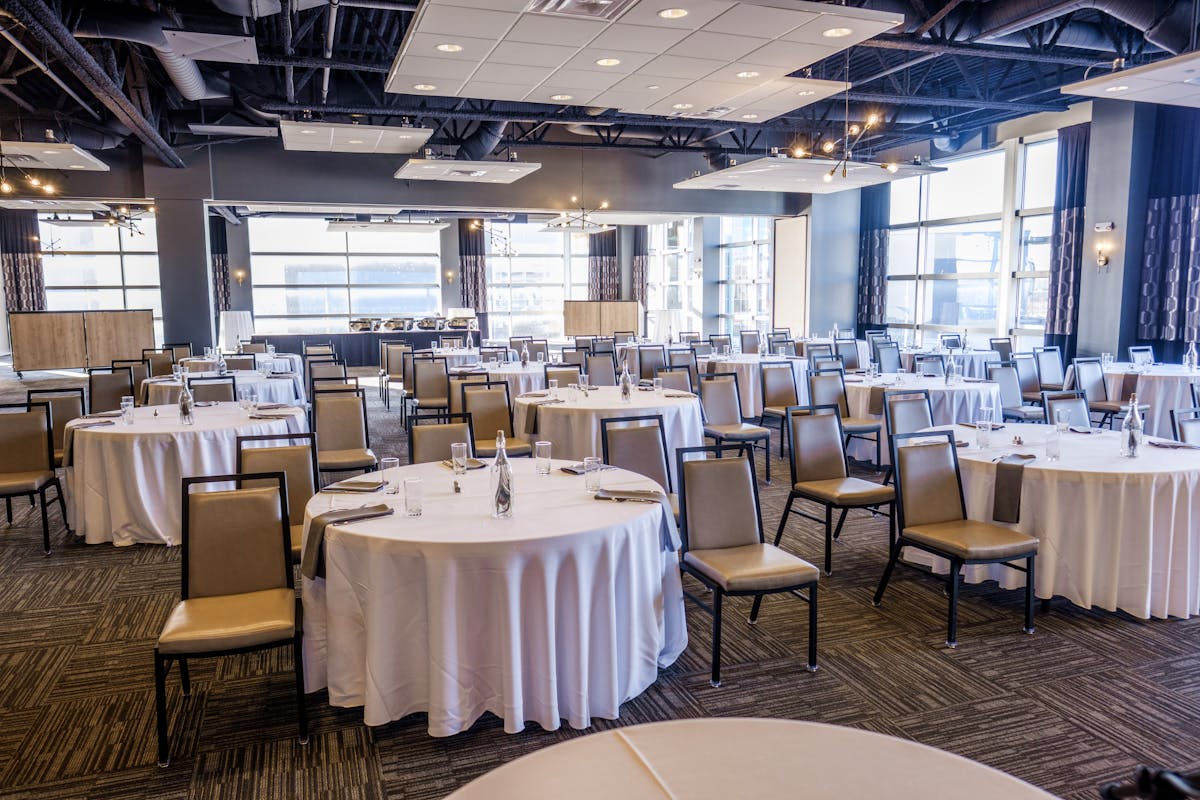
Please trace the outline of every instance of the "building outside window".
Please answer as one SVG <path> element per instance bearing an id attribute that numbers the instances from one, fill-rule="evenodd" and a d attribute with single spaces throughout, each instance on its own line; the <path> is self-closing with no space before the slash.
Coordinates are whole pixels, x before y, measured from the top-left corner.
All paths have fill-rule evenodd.
<path id="1" fill-rule="evenodd" d="M 91 214 L 39 215 L 39 229 L 48 310 L 125 310 L 150 309 L 153 313 L 155 340 L 161 346 L 163 339 L 162 306 L 160 288 L 156 224 L 153 215 L 143 216 L 135 222 L 136 231 L 125 227 L 98 222 L 93 225 L 60 225 L 55 222 L 87 222 L 93 219 Z"/>
<path id="2" fill-rule="evenodd" d="M 649 249 L 646 310 L 657 328 L 648 332 L 658 339 L 666 339 L 669 334 L 676 336 L 682 331 L 700 331 L 702 327 L 703 286 L 701 272 L 694 262 L 693 240 L 694 222 L 690 217 L 668 223 L 648 226 Z"/>
<path id="3" fill-rule="evenodd" d="M 259 217 L 248 219 L 256 333 L 348 332 L 351 317 L 421 317 L 441 312 L 440 266 L 440 231 L 393 232 L 389 231 L 328 232 L 324 220 L 280 217 Z"/>
<path id="4" fill-rule="evenodd" d="M 768 330 L 771 323 L 773 262 L 772 257 L 773 217 L 722 217 L 720 223 L 719 257 L 720 261 L 719 299 L 719 328 L 721 332 L 733 334 L 744 329 Z"/>
<path id="5" fill-rule="evenodd" d="M 488 318 L 490 337 L 503 340 L 515 335 L 529 335 L 537 338 L 560 339 L 564 336 L 563 315 L 563 300 L 587 300 L 588 247 L 587 234 L 576 231 L 546 231 L 544 223 L 518 223 L 486 222 L 485 227 L 487 242 Z"/>

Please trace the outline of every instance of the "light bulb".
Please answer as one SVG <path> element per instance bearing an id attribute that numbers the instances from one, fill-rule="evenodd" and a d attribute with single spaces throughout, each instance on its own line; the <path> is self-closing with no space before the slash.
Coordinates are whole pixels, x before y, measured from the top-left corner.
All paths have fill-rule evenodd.
<path id="1" fill-rule="evenodd" d="M 797 147 L 792 150 L 792 156 L 795 158 L 803 158 L 808 154 L 801 147 Z"/>
<path id="2" fill-rule="evenodd" d="M 26 179 L 31 186 L 37 187 L 41 185 L 41 181 L 35 176 L 30 176 Z"/>
<path id="3" fill-rule="evenodd" d="M 885 165 L 885 169 L 890 173 L 894 173 L 898 172 L 898 164 L 894 162 L 890 162 Z"/>
<path id="4" fill-rule="evenodd" d="M 828 153 L 832 153 L 836 146 L 834 142 L 830 141 L 827 141 L 823 143 L 821 148 L 823 152 Z"/>
<path id="5" fill-rule="evenodd" d="M 0 192 L 8 194 L 13 192 L 13 186 L 5 179 L 0 181 Z"/>
<path id="6" fill-rule="evenodd" d="M 861 129 L 859 125 L 853 124 L 848 128 L 850 135 L 858 135 Z"/>
<path id="7" fill-rule="evenodd" d="M 55 186 L 52 184 L 45 184 L 40 188 L 47 194 L 54 194 L 56 190 Z"/>
<path id="8" fill-rule="evenodd" d="M 870 126 L 876 125 L 880 122 L 880 118 L 878 114 L 873 113 L 868 116 L 867 121 L 867 125 Z"/>
<path id="9" fill-rule="evenodd" d="M 834 175 L 834 171 L 831 171 L 824 173 L 822 178 L 823 182 L 828 183 L 832 182 Z"/>

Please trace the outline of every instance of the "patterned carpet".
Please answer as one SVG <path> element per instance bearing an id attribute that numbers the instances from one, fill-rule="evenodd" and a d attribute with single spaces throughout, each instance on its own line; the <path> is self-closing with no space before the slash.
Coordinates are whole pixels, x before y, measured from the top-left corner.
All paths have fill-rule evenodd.
<path id="1" fill-rule="evenodd" d="M 1020 633 L 1021 594 L 986 585 L 964 589 L 958 650 L 944 649 L 944 600 L 939 583 L 912 570 L 899 570 L 881 609 L 869 602 L 886 557 L 886 520 L 855 512 L 835 548 L 835 574 L 821 579 L 820 672 L 804 671 L 808 609 L 796 599 L 768 598 L 756 628 L 744 624 L 749 602 L 728 601 L 722 688 L 708 686 L 709 619 L 689 604 L 689 648 L 646 692 L 624 705 L 618 721 L 597 721 L 592 730 L 659 720 L 704 716 L 773 716 L 849 725 L 921 741 L 1004 770 L 1066 798 L 1095 798 L 1098 783 L 1127 778 L 1138 763 L 1200 769 L 1200 620 L 1142 622 L 1120 614 L 1091 612 L 1057 600 L 1048 616 L 1039 614 L 1034 637 Z M 506 735 L 499 720 L 486 717 L 467 733 L 447 739 L 430 738 L 422 714 L 371 730 L 361 724 L 361 711 L 330 708 L 323 692 L 308 698 L 314 736 L 305 748 L 296 743 L 290 664 L 286 651 L 193 662 L 193 695 L 183 699 L 175 672 L 169 680 L 173 762 L 165 771 L 155 765 L 152 644 L 179 590 L 179 551 L 157 546 L 83 546 L 66 536 L 56 509 L 52 511 L 54 554 L 43 559 L 36 510 L 18 500 L 13 526 L 0 532 L 0 798 L 396 798 L 431 800 L 524 753 L 585 733 L 567 729 Z M 405 457 L 398 412 L 385 413 L 372 388 L 367 391 L 376 452 Z M 823 551 L 818 526 L 793 517 L 783 546 L 815 562 Z M 26 386 L 78 385 L 78 379 L 38 373 L 21 383 L 7 369 L 0 373 L 0 401 L 23 400 Z M 786 478 L 762 491 L 764 525 L 773 532 L 786 497 Z"/>

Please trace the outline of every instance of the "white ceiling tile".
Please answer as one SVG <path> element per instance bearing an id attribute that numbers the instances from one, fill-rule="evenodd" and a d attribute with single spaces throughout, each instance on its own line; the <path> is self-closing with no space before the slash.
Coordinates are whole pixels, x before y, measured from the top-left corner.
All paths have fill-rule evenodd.
<path id="1" fill-rule="evenodd" d="M 1158 68 L 1148 70 L 1146 76 L 1152 79 L 1167 82 L 1181 82 L 1200 77 L 1200 51 L 1185 54 L 1191 58 L 1176 57 L 1149 66 Z"/>
<path id="2" fill-rule="evenodd" d="M 526 91 L 543 82 L 552 74 L 553 70 L 545 67 L 533 67 L 494 63 L 489 60 L 480 66 L 473 79 L 477 81 L 515 86 L 524 86 Z"/>
<path id="3" fill-rule="evenodd" d="M 452 95 L 463 82 L 463 79 L 453 79 L 443 76 L 409 74 L 404 72 L 399 72 L 392 78 L 387 87 L 389 92 L 422 96 Z M 431 90 L 416 90 L 417 85 L 436 87 Z"/>
<path id="4" fill-rule="evenodd" d="M 576 47 L 518 42 L 502 41 L 493 50 L 488 60 L 497 63 L 539 67 L 558 67 L 570 58 L 578 51 Z"/>
<path id="5" fill-rule="evenodd" d="M 678 56 L 664 55 L 656 58 L 649 62 L 638 71 L 643 75 L 682 78 L 697 80 L 723 66 L 727 62 L 710 59 L 688 58 Z"/>
<path id="6" fill-rule="evenodd" d="M 775 66 L 748 63 L 743 61 L 733 63 L 716 71 L 705 77 L 706 81 L 710 80 L 721 82 L 735 83 L 745 88 L 761 85 L 763 82 L 775 80 L 784 76 L 790 71 L 786 68 Z M 740 77 L 744 74 L 748 75 L 758 73 L 749 77 Z"/>
<path id="7" fill-rule="evenodd" d="M 522 12 L 529 0 L 471 0 L 471 4 L 475 7 L 501 11 L 516 12 Z"/>
<path id="8" fill-rule="evenodd" d="M 690 35 L 667 51 L 668 55 L 699 58 L 720 59 L 726 61 L 741 59 L 747 54 L 757 50 L 770 40 L 759 38 L 738 36 L 701 30 Z"/>
<path id="9" fill-rule="evenodd" d="M 810 22 L 819 15 L 815 13 L 752 5 L 743 3 L 706 24 L 705 29 L 718 32 L 771 39 L 777 38 L 788 31 Z"/>
<path id="10" fill-rule="evenodd" d="M 649 53 L 657 53 L 662 52 L 688 35 L 688 29 L 675 29 L 643 25 L 618 24 L 611 25 L 590 43 L 590 48 L 604 48 L 609 47 L 622 50 L 634 50 Z"/>
<path id="11" fill-rule="evenodd" d="M 582 46 L 588 43 L 606 27 L 607 23 L 602 21 L 566 18 L 541 14 L 523 14 L 506 37 L 511 41 Z"/>
<path id="12" fill-rule="evenodd" d="M 723 104 L 738 93 L 739 86 L 732 84 L 724 84 L 708 82 L 697 82 L 664 98 L 661 103 L 671 106 L 682 103 L 691 104 L 694 109 L 702 109 Z"/>
<path id="13" fill-rule="evenodd" d="M 460 82 L 468 78 L 476 68 L 476 63 L 467 61 L 447 59 L 430 58 L 410 55 L 405 57 L 401 62 L 401 71 L 396 74 L 405 74 L 431 76 L 438 78 L 444 81 L 448 79 L 456 79 Z"/>
<path id="14" fill-rule="evenodd" d="M 395 178 L 403 180 L 427 180 L 484 183 L 511 183 L 537 171 L 542 164 L 533 162 L 475 161 L 410 159 L 393 174 Z"/>
<path id="15" fill-rule="evenodd" d="M 390 126 L 355 125 L 312 122 L 294 122 L 285 120 L 279 123 L 285 150 L 315 151 L 323 152 L 410 153 L 419 149 L 435 131 L 428 128 L 405 128 Z"/>
<path id="16" fill-rule="evenodd" d="M 647 94 L 651 96 L 665 97 L 672 92 L 683 88 L 691 83 L 691 79 L 643 75 L 640 73 L 626 77 L 611 87 L 612 91 L 616 92 L 640 94 Z"/>
<path id="17" fill-rule="evenodd" d="M 547 85 L 577 87 L 581 89 L 592 89 L 598 91 L 607 89 L 623 76 L 621 74 L 598 71 L 559 69 L 545 81 Z"/>
<path id="18" fill-rule="evenodd" d="M 422 7 L 418 26 L 414 29 L 424 33 L 458 35 L 471 37 L 499 39 L 517 21 L 519 14 L 444 5 L 428 4 Z"/>
<path id="19" fill-rule="evenodd" d="M 838 14 L 821 14 L 821 16 L 783 35 L 783 39 L 790 41 L 829 45 L 841 49 L 860 43 L 876 35 L 891 29 L 896 23 L 854 19 Z M 831 38 L 824 35 L 824 31 L 836 28 L 848 28 L 852 32 L 849 36 Z M 904 21 L 900 15 L 899 21 Z"/>
<path id="20" fill-rule="evenodd" d="M 404 57 L 419 56 L 451 60 L 463 60 L 477 63 L 485 58 L 496 43 L 494 39 L 475 38 L 457 35 L 414 33 L 406 41 Z M 462 48 L 460 52 L 448 53 L 437 50 L 437 45 L 452 44 Z"/>
<path id="21" fill-rule="evenodd" d="M 577 70 L 598 71 L 620 75 L 627 75 L 637 70 L 653 58 L 655 54 L 611 50 L 599 48 L 588 47 L 579 51 L 577 55 L 564 64 L 564 68 Z M 596 62 L 601 59 L 615 58 L 621 63 L 608 67 L 600 66 Z"/>
<path id="22" fill-rule="evenodd" d="M 689 30 L 695 30 L 733 7 L 735 3 L 716 0 L 642 0 L 620 17 L 619 22 L 626 24 L 638 24 Z M 685 8 L 689 12 L 687 16 L 676 19 L 664 19 L 658 16 L 658 12 L 668 8 Z"/>
<path id="23" fill-rule="evenodd" d="M 618 108 L 628 113 L 641 113 L 644 108 L 662 99 L 659 95 L 651 93 L 624 92 L 611 90 L 597 95 L 591 99 L 590 104 L 597 107 L 612 108 Z"/>
<path id="24" fill-rule="evenodd" d="M 1182 83 L 1165 83 L 1156 88 L 1146 89 L 1136 92 L 1132 99 L 1141 102 L 1162 103 L 1195 107 L 1200 106 L 1200 87 Z"/>
<path id="25" fill-rule="evenodd" d="M 782 67 L 792 71 L 812 64 L 838 52 L 837 47 L 780 41 L 773 41 L 745 56 L 743 60 L 750 62 Z"/>
<path id="26" fill-rule="evenodd" d="M 492 83 L 484 81 L 470 81 L 454 94 L 460 97 L 513 101 L 521 101 L 530 91 L 528 86 Z"/>
<path id="27" fill-rule="evenodd" d="M 1117 100 L 1153 102 L 1186 107 L 1200 107 L 1200 86 L 1182 82 L 1200 77 L 1200 50 L 1172 57 L 1162 61 L 1125 70 L 1106 74 L 1062 87 L 1060 91 L 1065 95 L 1078 95 Z"/>
<path id="28" fill-rule="evenodd" d="M 568 87 L 544 84 L 534 90 L 524 99 L 528 102 L 561 105 L 565 104 L 574 105 L 590 105 L 598 92 L 593 89 L 587 89 L 576 87 Z M 569 99 L 552 99 L 556 96 L 567 96 Z"/>
<path id="29" fill-rule="evenodd" d="M 80 171 L 109 171 L 109 166 L 86 150 L 70 143 L 44 142 L 4 141 L 0 143 L 0 149 L 9 165 L 18 164 L 29 169 L 44 169 Z"/>

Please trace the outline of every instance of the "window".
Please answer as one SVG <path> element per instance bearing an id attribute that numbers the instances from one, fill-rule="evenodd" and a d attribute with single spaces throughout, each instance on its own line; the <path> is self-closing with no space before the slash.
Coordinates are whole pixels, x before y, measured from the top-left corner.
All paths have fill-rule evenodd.
<path id="1" fill-rule="evenodd" d="M 162 311 L 157 250 L 156 222 L 153 216 L 143 216 L 135 222 L 136 230 L 104 223 L 60 225 L 55 222 L 87 222 L 93 219 L 90 214 L 60 214 L 39 216 L 39 228 L 48 310 L 115 310 L 152 309 L 155 339 L 161 345 L 163 338 Z"/>
<path id="2" fill-rule="evenodd" d="M 762 329 L 770 325 L 772 306 L 772 253 L 773 219 L 769 217 L 722 217 L 720 228 L 720 283 L 719 324 L 722 333 L 734 333 L 743 329 Z"/>
<path id="3" fill-rule="evenodd" d="M 646 309 L 659 327 L 653 334 L 657 339 L 667 339 L 668 333 L 676 335 L 681 331 L 701 331 L 703 305 L 701 276 L 693 265 L 693 220 L 689 218 L 648 227 L 649 253 L 647 276 L 648 295 Z"/>
<path id="4" fill-rule="evenodd" d="M 1050 270 L 1052 218 L 1057 172 L 1057 138 L 1022 145 L 1023 159 L 1019 197 L 1020 201 L 1016 214 L 1018 226 L 1017 262 L 1013 271 L 1013 289 L 1011 327 L 1015 348 L 1024 351 L 1043 342 L 1047 312 Z"/>
<path id="5" fill-rule="evenodd" d="M 352 317 L 426 316 L 440 313 L 440 231 L 327 232 L 324 220 L 282 217 L 259 217 L 248 220 L 256 329 L 259 333 L 320 332 L 346 332 Z"/>
<path id="6" fill-rule="evenodd" d="M 504 223 L 486 222 L 488 298 L 490 336 L 497 339 L 506 339 L 514 335 L 528 335 L 540 338 L 563 338 L 563 302 L 568 299 L 587 299 L 587 234 L 567 231 L 546 231 L 543 223 Z"/>

